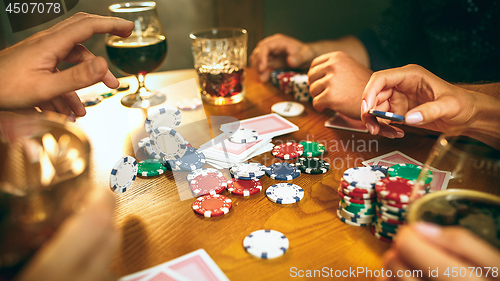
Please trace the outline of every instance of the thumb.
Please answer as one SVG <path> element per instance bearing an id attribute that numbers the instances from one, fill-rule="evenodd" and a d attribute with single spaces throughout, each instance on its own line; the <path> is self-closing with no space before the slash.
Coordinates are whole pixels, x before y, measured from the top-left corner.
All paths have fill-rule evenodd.
<path id="1" fill-rule="evenodd" d="M 430 123 L 442 118 L 451 119 L 457 115 L 459 110 L 454 99 L 447 96 L 444 96 L 439 98 L 434 101 L 427 102 L 416 107 L 406 113 L 405 119 L 405 123 L 411 125 L 421 125 Z"/>
<path id="2" fill-rule="evenodd" d="M 96 57 L 84 61 L 72 67 L 62 71 L 48 75 L 44 81 L 45 87 L 43 88 L 47 93 L 46 97 L 51 98 L 89 86 L 102 80 L 102 79 L 106 74 L 108 70 L 108 66 L 106 60 L 101 57 Z"/>

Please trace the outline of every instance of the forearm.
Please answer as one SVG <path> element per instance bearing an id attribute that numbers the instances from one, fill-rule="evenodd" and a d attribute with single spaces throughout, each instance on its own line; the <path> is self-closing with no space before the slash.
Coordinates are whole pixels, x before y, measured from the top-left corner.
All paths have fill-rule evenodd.
<path id="1" fill-rule="evenodd" d="M 483 93 L 496 98 L 500 98 L 500 82 L 497 82 L 493 83 L 473 84 L 455 84 L 455 86 L 469 90 L 477 92 Z"/>
<path id="2" fill-rule="evenodd" d="M 333 40 L 325 40 L 307 43 L 312 49 L 315 55 L 313 56 L 317 57 L 324 54 L 336 51 L 340 51 L 345 52 L 368 68 L 370 67 L 368 52 L 362 42 L 357 38 L 353 36 L 347 36 L 339 39 Z"/>

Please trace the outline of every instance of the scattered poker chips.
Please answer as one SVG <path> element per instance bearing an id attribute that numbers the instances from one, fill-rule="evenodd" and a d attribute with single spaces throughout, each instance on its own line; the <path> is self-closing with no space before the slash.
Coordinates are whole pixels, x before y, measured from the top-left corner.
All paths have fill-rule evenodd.
<path id="1" fill-rule="evenodd" d="M 275 157 L 286 160 L 296 158 L 302 155 L 304 151 L 304 147 L 300 144 L 295 143 L 291 142 L 290 142 L 285 143 L 280 145 L 277 145 L 273 148 L 272 153 Z"/>
<path id="2" fill-rule="evenodd" d="M 412 181 L 416 181 L 418 178 L 422 170 L 422 167 L 418 165 L 410 164 L 397 164 L 388 168 L 388 176 L 391 177 L 399 177 L 407 179 Z M 428 171 L 423 184 L 428 185 L 432 180 L 433 176 L 431 171 Z"/>
<path id="3" fill-rule="evenodd" d="M 297 160 L 297 161 L 295 165 L 302 173 L 311 174 L 321 174 L 326 173 L 330 168 L 330 164 L 325 161 L 321 159 L 317 158 L 306 158 L 302 157 Z"/>
<path id="4" fill-rule="evenodd" d="M 287 101 L 283 101 L 285 102 L 279 102 L 273 105 L 271 108 L 272 111 L 282 116 L 287 117 L 293 117 L 298 116 L 302 114 L 305 108 L 302 104 L 295 102 Z"/>
<path id="5" fill-rule="evenodd" d="M 303 156 L 308 157 L 314 157 L 322 155 L 325 151 L 325 146 L 322 144 L 317 142 L 309 141 L 305 141 L 298 143 L 304 147 L 304 149 Z"/>
<path id="6" fill-rule="evenodd" d="M 286 181 L 294 179 L 300 176 L 301 172 L 294 164 L 284 162 L 282 163 L 275 163 L 268 166 L 265 172 L 271 179 L 280 180 Z"/>
<path id="7" fill-rule="evenodd" d="M 184 99 L 176 103 L 176 107 L 181 110 L 193 110 L 198 108 L 202 105 L 202 101 L 198 98 L 193 98 L 189 99 Z"/>
<path id="8" fill-rule="evenodd" d="M 223 215 L 228 213 L 232 206 L 232 201 L 225 196 L 217 194 L 207 195 L 197 198 L 193 203 L 192 207 L 195 212 L 206 217 L 214 217 Z"/>
<path id="9" fill-rule="evenodd" d="M 395 114 L 390 112 L 380 111 L 375 110 L 371 109 L 368 113 L 373 116 L 389 120 L 397 122 L 403 122 L 405 121 L 405 117 L 400 115 Z"/>
<path id="10" fill-rule="evenodd" d="M 145 130 L 150 134 L 152 134 L 154 130 L 160 127 L 164 127 L 173 129 L 177 127 L 181 122 L 182 116 L 179 110 L 175 108 L 162 108 L 147 117 L 144 123 Z"/>
<path id="11" fill-rule="evenodd" d="M 289 241 L 287 237 L 280 232 L 273 230 L 258 230 L 253 232 L 244 238 L 243 243 L 245 250 L 251 255 L 258 258 L 265 259 L 273 259 L 281 256 L 288 250 L 289 246 Z"/>
<path id="12" fill-rule="evenodd" d="M 170 165 L 174 171 L 193 171 L 201 168 L 205 164 L 206 160 L 205 156 L 203 153 L 192 147 L 186 147 L 184 155 L 180 158 L 176 160 L 170 160 L 168 161 Z"/>
<path id="13" fill-rule="evenodd" d="M 304 190 L 299 186 L 294 184 L 288 183 L 278 183 L 267 188 L 266 193 L 267 198 L 273 202 L 280 204 L 292 204 L 300 201 L 304 196 Z"/>
<path id="14" fill-rule="evenodd" d="M 246 163 L 240 163 L 233 165 L 230 169 L 230 171 L 232 175 L 235 179 L 240 179 L 247 180 L 260 178 L 265 175 L 267 168 L 267 167 L 259 163 L 252 163 L 248 162 Z"/>
<path id="15" fill-rule="evenodd" d="M 343 179 L 351 186 L 360 189 L 374 189 L 375 185 L 380 179 L 386 177 L 381 171 L 375 170 L 370 167 L 357 167 L 355 168 L 351 168 L 345 171 L 343 175 Z"/>
<path id="16" fill-rule="evenodd" d="M 192 180 L 199 175 L 205 173 L 216 173 L 221 175 L 219 176 L 223 176 L 222 172 L 219 171 L 219 170 L 211 168 L 200 168 L 202 169 L 197 169 L 192 171 L 187 175 L 187 179 L 190 184 Z"/>
<path id="17" fill-rule="evenodd" d="M 150 135 L 150 141 L 151 147 L 154 152 L 151 156 L 156 158 L 157 154 L 161 158 L 165 158 L 170 160 L 177 159 L 181 158 L 186 153 L 186 148 L 185 141 L 180 134 L 171 128 L 163 127 L 155 128 Z"/>
<path id="18" fill-rule="evenodd" d="M 130 156 L 125 156 L 116 163 L 111 172 L 110 177 L 110 189 L 116 193 L 122 193 L 126 191 L 132 184 L 135 180 L 137 175 L 138 166 L 137 162 L 135 158 Z"/>
<path id="19" fill-rule="evenodd" d="M 137 175 L 143 177 L 151 177 L 160 175 L 164 173 L 167 169 L 162 163 L 160 160 L 156 159 L 148 159 L 138 162 L 138 164 Z"/>
<path id="20" fill-rule="evenodd" d="M 256 141 L 258 138 L 258 133 L 254 130 L 249 129 L 245 128 L 239 128 L 238 130 L 234 131 L 230 131 L 227 133 L 227 137 L 230 142 L 242 144 L 246 143 L 250 143 Z"/>
<path id="21" fill-rule="evenodd" d="M 203 172 L 197 176 L 190 182 L 190 186 L 193 193 L 198 196 L 203 195 L 212 194 L 210 195 L 218 194 L 225 190 L 227 186 L 227 182 L 224 176 L 219 173 L 209 173 L 211 172 L 205 173 Z"/>
<path id="22" fill-rule="evenodd" d="M 259 193 L 262 189 L 263 186 L 261 181 L 258 179 L 244 180 L 238 179 L 234 179 L 227 182 L 227 190 L 232 194 L 243 196 L 248 196 L 253 195 Z"/>

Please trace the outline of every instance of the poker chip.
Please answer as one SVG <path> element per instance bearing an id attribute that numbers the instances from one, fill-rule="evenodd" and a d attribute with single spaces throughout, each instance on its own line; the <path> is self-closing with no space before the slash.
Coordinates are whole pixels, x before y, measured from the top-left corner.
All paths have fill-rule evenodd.
<path id="1" fill-rule="evenodd" d="M 370 224 L 368 223 L 360 223 L 354 222 L 349 219 L 342 217 L 340 210 L 337 210 L 337 215 L 340 220 L 344 223 L 349 225 L 361 227 L 367 226 Z"/>
<path id="2" fill-rule="evenodd" d="M 351 186 L 362 189 L 374 189 L 375 185 L 380 179 L 385 178 L 385 175 L 381 172 L 377 170 L 374 170 L 370 167 L 358 167 L 352 168 L 346 170 L 343 175 L 343 179 Z"/>
<path id="3" fill-rule="evenodd" d="M 192 147 L 186 147 L 185 154 L 180 158 L 176 160 L 170 160 L 169 162 L 173 170 L 178 171 L 191 171 L 199 169 L 205 164 L 206 160 L 205 156 L 203 153 Z"/>
<path id="4" fill-rule="evenodd" d="M 301 104 L 296 102 L 286 101 L 282 102 L 279 102 L 274 104 L 271 108 L 272 111 L 282 116 L 287 117 L 293 117 L 301 115 L 304 111 L 305 107 Z"/>
<path id="5" fill-rule="evenodd" d="M 245 128 L 239 128 L 238 130 L 232 131 L 227 132 L 227 137 L 230 142 L 242 144 L 245 143 L 249 143 L 253 142 L 257 140 L 259 135 L 258 135 L 257 131 Z"/>
<path id="6" fill-rule="evenodd" d="M 397 229 L 402 225 L 396 224 L 390 224 L 381 220 L 378 216 L 375 216 L 374 219 L 373 224 L 375 224 L 386 232 L 395 233 L 397 232 Z"/>
<path id="7" fill-rule="evenodd" d="M 340 216 L 347 220 L 351 221 L 349 222 L 362 223 L 372 223 L 374 215 L 373 214 L 367 215 L 359 214 L 355 214 L 345 210 L 341 207 L 339 207 L 338 210 L 340 212 Z"/>
<path id="8" fill-rule="evenodd" d="M 89 94 L 82 96 L 80 96 L 80 99 L 83 105 L 86 107 L 92 106 L 100 103 L 103 99 L 103 97 L 98 94 L 94 93 L 90 94 Z"/>
<path id="9" fill-rule="evenodd" d="M 243 245 L 246 251 L 251 255 L 257 258 L 266 259 L 273 259 L 281 256 L 288 250 L 289 246 L 289 241 L 287 237 L 280 232 L 273 230 L 257 230 L 245 237 L 243 241 Z"/>
<path id="10" fill-rule="evenodd" d="M 414 183 L 411 181 L 404 178 L 396 177 L 390 177 L 379 180 L 376 185 L 375 188 L 377 195 L 385 200 L 390 200 L 401 203 L 409 203 L 410 196 L 413 190 Z"/>
<path id="11" fill-rule="evenodd" d="M 299 186 L 294 184 L 288 183 L 278 183 L 267 188 L 266 193 L 268 199 L 275 203 L 282 204 L 292 204 L 300 201 L 304 196 L 304 190 Z"/>
<path id="12" fill-rule="evenodd" d="M 397 228 L 395 229 L 381 227 L 383 226 L 376 220 L 372 223 L 372 225 L 375 229 L 378 232 L 386 234 L 390 237 L 394 236 L 397 232 Z"/>
<path id="13" fill-rule="evenodd" d="M 304 151 L 304 147 L 300 144 L 289 142 L 283 144 L 277 145 L 273 148 L 272 153 L 275 157 L 286 160 L 296 158 L 302 155 Z"/>
<path id="14" fill-rule="evenodd" d="M 261 191 L 263 186 L 261 181 L 257 179 L 245 180 L 238 179 L 234 179 L 227 182 L 227 190 L 232 194 L 244 196 L 248 196 L 256 194 L 260 192 Z"/>
<path id="15" fill-rule="evenodd" d="M 370 165 L 371 169 L 376 170 L 382 172 L 387 178 L 388 172 L 389 167 L 384 166 L 380 165 Z"/>
<path id="16" fill-rule="evenodd" d="M 300 176 L 301 173 L 299 169 L 293 164 L 284 162 L 285 163 L 275 163 L 268 166 L 265 172 L 271 179 L 280 180 L 286 181 L 294 179 Z"/>
<path id="17" fill-rule="evenodd" d="M 304 151 L 303 156 L 310 157 L 314 157 L 322 155 L 325 151 L 325 146 L 322 144 L 317 142 L 309 141 L 304 141 L 299 143 L 300 144 L 304 147 Z"/>
<path id="18" fill-rule="evenodd" d="M 137 175 L 143 177 L 151 177 L 160 175 L 164 173 L 167 169 L 162 163 L 160 160 L 156 159 L 148 159 L 138 162 L 138 164 Z"/>
<path id="19" fill-rule="evenodd" d="M 378 239 L 384 242 L 391 243 L 392 243 L 392 238 L 384 235 L 379 232 L 378 233 L 372 225 L 371 228 L 370 228 L 373 235 Z"/>
<path id="20" fill-rule="evenodd" d="M 155 129 L 162 127 L 173 129 L 177 127 L 181 123 L 182 117 L 181 113 L 178 109 L 174 108 L 162 108 L 147 117 L 144 123 L 145 130 L 151 135 Z"/>
<path id="21" fill-rule="evenodd" d="M 210 168 L 200 168 L 202 169 L 197 169 L 192 171 L 187 175 L 187 179 L 190 184 L 192 180 L 199 175 L 203 174 L 204 173 L 216 173 L 221 175 L 219 176 L 223 176 L 223 173 L 216 169 Z"/>
<path id="22" fill-rule="evenodd" d="M 150 135 L 150 142 L 154 154 L 150 155 L 156 158 L 156 155 L 163 159 L 165 158 L 169 160 L 179 159 L 184 155 L 186 151 L 186 147 L 185 142 L 181 135 L 177 132 L 171 128 L 163 127 L 155 128 Z"/>
<path id="23" fill-rule="evenodd" d="M 308 101 L 312 100 L 312 97 L 310 96 L 308 83 L 308 78 L 307 74 L 300 74 L 296 75 L 291 78 L 292 86 L 292 90 L 294 94 L 294 98 L 297 100 L 302 101 Z"/>
<path id="24" fill-rule="evenodd" d="M 369 114 L 373 116 L 389 120 L 402 123 L 405 121 L 405 117 L 391 112 L 379 111 L 371 109 L 371 110 L 368 111 Z"/>
<path id="25" fill-rule="evenodd" d="M 101 97 L 104 98 L 108 98 L 116 94 L 118 92 L 115 90 L 111 90 L 113 91 L 101 94 Z"/>
<path id="26" fill-rule="evenodd" d="M 393 214 L 388 212 L 383 211 L 377 206 L 375 210 L 383 216 L 387 217 L 389 219 L 396 221 L 404 221 L 406 220 L 404 216 L 402 215 L 397 214 Z"/>
<path id="27" fill-rule="evenodd" d="M 357 199 L 346 195 L 340 190 L 338 190 L 339 197 L 340 196 L 343 200 L 344 201 L 350 203 L 366 205 L 373 204 L 371 203 L 377 202 L 373 199 Z"/>
<path id="28" fill-rule="evenodd" d="M 230 169 L 230 171 L 234 178 L 239 179 L 247 180 L 251 179 L 260 178 L 265 175 L 267 168 L 267 167 L 259 163 L 252 163 L 248 162 L 246 163 L 240 163 L 233 165 Z"/>
<path id="29" fill-rule="evenodd" d="M 198 98 L 193 98 L 189 99 L 182 99 L 182 100 L 177 102 L 176 105 L 177 108 L 181 110 L 193 110 L 198 108 L 202 105 L 202 101 Z"/>
<path id="30" fill-rule="evenodd" d="M 422 170 L 422 167 L 418 165 L 410 164 L 397 164 L 388 168 L 388 176 L 391 177 L 399 177 L 407 179 L 411 181 L 416 181 L 418 178 Z M 431 171 L 428 171 L 426 176 L 424 182 L 425 185 L 429 184 L 432 180 L 433 176 Z"/>
<path id="31" fill-rule="evenodd" d="M 341 192 L 350 197 L 357 199 L 374 199 L 376 198 L 376 194 L 375 192 L 369 193 L 357 193 L 347 188 L 344 188 L 343 183 L 339 184 L 339 188 L 338 188 Z"/>
<path id="32" fill-rule="evenodd" d="M 291 94 L 293 91 L 293 84 L 291 78 L 299 73 L 292 71 L 283 71 L 285 72 L 278 73 L 276 76 L 279 86 L 278 86 L 281 91 L 286 94 Z"/>
<path id="33" fill-rule="evenodd" d="M 321 159 L 317 158 L 306 158 L 302 157 L 297 160 L 297 161 L 295 165 L 301 172 L 308 174 L 321 174 L 326 173 L 330 168 L 330 164 L 325 161 Z"/>
<path id="34" fill-rule="evenodd" d="M 401 209 L 405 210 L 408 209 L 409 204 L 407 203 L 397 203 L 399 202 L 385 200 L 378 198 L 377 201 L 381 204 L 388 208 L 392 207 L 394 208 Z"/>
<path id="35" fill-rule="evenodd" d="M 376 211 L 376 214 L 378 218 L 385 222 L 390 224 L 397 225 L 404 224 L 405 222 L 405 220 L 392 219 L 389 217 L 380 213 L 381 212 Z"/>
<path id="36" fill-rule="evenodd" d="M 219 173 L 212 173 L 202 173 L 195 177 L 190 183 L 190 187 L 194 194 L 198 196 L 203 195 L 211 194 L 212 195 L 220 193 L 225 190 L 227 186 L 227 182 L 224 176 Z"/>
<path id="37" fill-rule="evenodd" d="M 376 196 L 375 189 L 373 188 L 374 189 L 357 188 L 352 186 L 343 179 L 341 179 L 340 184 L 344 190 L 347 190 L 353 192 L 357 194 L 368 194 Z"/>
<path id="38" fill-rule="evenodd" d="M 339 208 L 341 208 L 348 212 L 353 214 L 366 216 L 369 215 L 375 215 L 375 207 L 360 208 L 352 206 L 349 205 L 341 200 L 339 203 Z"/>
<path id="39" fill-rule="evenodd" d="M 126 191 L 132 184 L 135 180 L 137 175 L 138 166 L 137 162 L 135 158 L 130 156 L 125 156 L 116 163 L 113 168 L 110 175 L 110 189 L 116 193 L 122 193 Z"/>
<path id="40" fill-rule="evenodd" d="M 402 214 L 406 213 L 406 209 L 400 208 L 399 208 L 385 204 L 379 203 L 377 206 L 382 210 L 386 212 L 390 212 L 394 214 L 396 213 L 398 214 Z"/>
<path id="41" fill-rule="evenodd" d="M 206 217 L 214 217 L 223 215 L 228 213 L 232 206 L 232 201 L 225 196 L 217 194 L 207 195 L 197 198 L 193 203 L 192 207 L 195 212 Z"/>

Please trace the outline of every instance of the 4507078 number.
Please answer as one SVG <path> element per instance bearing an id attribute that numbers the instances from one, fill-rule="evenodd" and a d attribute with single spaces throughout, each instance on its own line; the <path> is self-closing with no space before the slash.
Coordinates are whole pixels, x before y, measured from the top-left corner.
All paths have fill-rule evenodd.
<path id="1" fill-rule="evenodd" d="M 18 13 L 29 14 L 27 13 L 33 14 L 38 13 L 36 14 L 49 13 L 62 13 L 61 4 L 59 3 L 9 3 L 7 7 L 6 8 L 6 12 L 20 14 Z"/>

